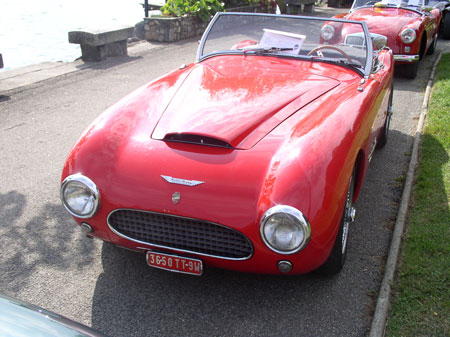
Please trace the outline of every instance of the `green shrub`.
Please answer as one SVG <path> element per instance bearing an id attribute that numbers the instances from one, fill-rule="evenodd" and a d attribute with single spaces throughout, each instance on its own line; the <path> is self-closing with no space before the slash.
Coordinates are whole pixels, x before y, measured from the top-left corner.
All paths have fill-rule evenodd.
<path id="1" fill-rule="evenodd" d="M 223 11 L 223 3 L 219 2 L 219 0 L 167 0 L 165 4 L 161 9 L 162 14 L 166 16 L 173 16 L 180 17 L 188 14 L 191 15 L 198 16 L 203 22 L 207 22 L 216 12 Z"/>

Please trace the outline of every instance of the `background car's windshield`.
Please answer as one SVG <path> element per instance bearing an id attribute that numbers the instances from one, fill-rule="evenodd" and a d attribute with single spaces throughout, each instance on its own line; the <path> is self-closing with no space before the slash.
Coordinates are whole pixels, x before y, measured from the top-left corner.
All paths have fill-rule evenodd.
<path id="1" fill-rule="evenodd" d="M 322 60 L 329 62 L 336 62 L 349 64 L 364 69 L 367 63 L 366 37 L 361 23 L 312 19 L 311 18 L 268 15 L 250 15 L 238 13 L 220 14 L 213 21 L 209 31 L 203 36 L 198 55 L 198 60 L 214 55 L 220 54 L 269 55 L 285 56 L 305 59 Z"/>
<path id="2" fill-rule="evenodd" d="M 423 0 L 380 0 L 382 1 L 376 0 L 355 0 L 352 7 L 353 8 L 363 7 L 368 6 L 373 6 L 377 3 L 379 3 L 391 6 L 402 7 L 422 7 L 423 5 Z"/>

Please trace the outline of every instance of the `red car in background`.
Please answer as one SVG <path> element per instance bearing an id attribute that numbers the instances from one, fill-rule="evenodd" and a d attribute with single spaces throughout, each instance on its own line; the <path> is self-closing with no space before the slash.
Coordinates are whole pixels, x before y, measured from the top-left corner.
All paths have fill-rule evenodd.
<path id="1" fill-rule="evenodd" d="M 378 49 L 374 50 L 366 22 L 280 15 L 238 13 L 217 13 L 201 39 L 196 62 L 178 69 L 138 89 L 101 114 L 86 130 L 69 154 L 62 173 L 61 198 L 65 207 L 88 236 L 98 238 L 116 245 L 145 253 L 148 266 L 201 276 L 205 265 L 245 272 L 277 274 L 299 274 L 318 269 L 327 274 L 338 273 L 346 259 L 348 237 L 355 217 L 355 202 L 375 149 L 386 145 L 392 109 L 393 56 L 389 48 L 385 48 L 386 38 L 377 35 Z M 321 44 L 321 29 L 327 21 L 347 25 L 360 39 L 332 45 Z"/>
<path id="2" fill-rule="evenodd" d="M 435 0 L 425 0 L 426 2 L 425 3 L 427 7 L 429 7 L 438 8 L 442 13 L 442 17 L 440 21 L 440 32 L 441 36 L 445 39 L 450 39 L 450 1 L 446 0 L 445 1 Z"/>
<path id="3" fill-rule="evenodd" d="M 372 0 L 355 0 L 349 13 L 340 14 L 334 17 L 351 20 L 366 21 L 371 33 L 380 34 L 387 37 L 387 46 L 392 49 L 394 56 L 395 64 L 401 65 L 404 76 L 413 79 L 417 74 L 419 61 L 427 54 L 433 54 L 436 46 L 440 23 L 442 15 L 441 9 L 434 7 L 425 7 L 423 0 L 383 0 L 379 2 Z M 330 33 L 325 37 L 334 38 Z"/>

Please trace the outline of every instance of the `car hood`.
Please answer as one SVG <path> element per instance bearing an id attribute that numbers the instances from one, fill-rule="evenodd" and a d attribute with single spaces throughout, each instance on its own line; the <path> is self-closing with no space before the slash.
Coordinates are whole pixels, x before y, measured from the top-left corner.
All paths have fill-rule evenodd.
<path id="1" fill-rule="evenodd" d="M 225 225 L 243 231 L 247 228 L 254 228 L 255 219 L 274 204 L 281 202 L 295 206 L 311 216 L 309 198 L 296 198 L 299 192 L 309 195 L 310 180 L 315 180 L 315 172 L 302 169 L 308 152 L 334 133 L 320 131 L 328 129 L 324 126 L 337 118 L 329 118 L 334 111 L 332 102 L 346 100 L 353 95 L 362 77 L 350 68 L 318 62 L 307 62 L 286 58 L 250 56 L 217 57 L 177 70 L 138 89 L 100 115 L 88 128 L 74 147 L 65 165 L 62 178 L 75 173 L 81 173 L 94 181 L 101 194 L 101 207 L 95 216 L 98 220 L 107 218 L 110 212 L 120 208 L 145 210 L 201 219 Z M 213 146 L 204 146 L 152 139 L 159 131 L 163 137 L 170 132 L 192 132 L 222 139 L 233 145 L 236 149 Z M 177 192 L 181 194 L 181 201 L 175 204 L 171 197 Z M 205 182 L 194 186 L 176 183 L 198 181 Z M 324 152 L 324 160 L 331 158 L 330 152 Z M 240 113 L 246 117 L 238 119 Z M 109 234 L 96 231 L 102 235 Z"/>
<path id="2" fill-rule="evenodd" d="M 339 81 L 332 78 L 299 71 L 295 61 L 254 56 L 213 58 L 193 66 L 188 74 L 173 94 L 167 106 L 163 111 L 152 133 L 152 139 L 169 140 L 216 145 L 238 149 L 249 149 L 284 120 L 310 102 L 338 85 Z"/>
<path id="3" fill-rule="evenodd" d="M 369 30 L 373 33 L 381 34 L 390 37 L 398 35 L 405 26 L 416 19 L 421 16 L 413 11 L 400 8 L 377 8 L 371 7 L 369 8 L 365 8 L 357 9 L 345 16 L 345 18 L 350 20 L 365 21 L 367 22 Z"/>

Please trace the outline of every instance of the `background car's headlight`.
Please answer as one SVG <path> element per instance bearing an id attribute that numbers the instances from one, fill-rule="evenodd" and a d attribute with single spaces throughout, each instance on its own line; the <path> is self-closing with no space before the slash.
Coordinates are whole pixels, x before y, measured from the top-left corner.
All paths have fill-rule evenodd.
<path id="1" fill-rule="evenodd" d="M 88 218 L 93 216 L 97 210 L 99 203 L 99 192 L 94 182 L 87 177 L 80 174 L 76 174 L 67 177 L 61 185 L 60 196 L 63 203 L 68 212 L 77 217 L 82 218 Z"/>
<path id="2" fill-rule="evenodd" d="M 263 216 L 261 220 L 261 235 L 266 245 L 272 250 L 281 254 L 293 254 L 303 249 L 309 241 L 311 233 L 310 226 L 307 219 L 300 211 L 293 207 L 282 205 L 278 205 L 269 209 Z"/>
<path id="3" fill-rule="evenodd" d="M 321 37 L 326 41 L 328 41 L 332 39 L 335 33 L 335 30 L 333 26 L 326 24 L 328 25 L 324 25 L 321 30 Z"/>
<path id="4" fill-rule="evenodd" d="M 413 42 L 414 41 L 416 37 L 416 33 L 414 29 L 410 28 L 406 28 L 400 33 L 400 37 L 401 39 L 405 44 L 409 44 Z"/>

